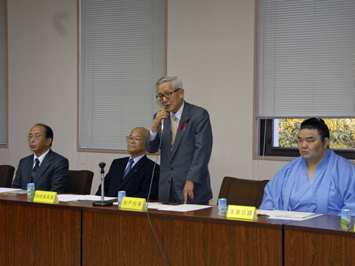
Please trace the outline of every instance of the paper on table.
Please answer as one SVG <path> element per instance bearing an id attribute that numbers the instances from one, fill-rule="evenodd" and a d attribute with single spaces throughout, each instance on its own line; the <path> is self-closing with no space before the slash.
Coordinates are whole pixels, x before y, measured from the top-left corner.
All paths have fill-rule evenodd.
<path id="1" fill-rule="evenodd" d="M 157 202 L 148 202 L 148 209 L 155 209 L 163 211 L 171 211 L 182 212 L 193 211 L 208 208 L 213 207 L 210 205 L 204 205 L 184 204 L 173 204 Z M 113 205 L 117 205 L 116 201 Z"/>
<path id="2" fill-rule="evenodd" d="M 148 208 L 151 209 L 157 209 L 162 206 L 162 203 L 158 202 L 148 202 Z"/>
<path id="3" fill-rule="evenodd" d="M 159 206 L 158 210 L 165 211 L 185 212 L 190 211 L 194 211 L 213 207 L 210 205 L 201 205 L 189 204 L 171 205 L 167 205 L 163 204 Z"/>
<path id="4" fill-rule="evenodd" d="M 4 192 L 4 193 L 19 194 L 19 195 L 22 194 L 27 194 L 27 190 L 18 189 L 20 190 L 15 189 L 17 190 L 13 190 L 8 192 Z"/>
<path id="5" fill-rule="evenodd" d="M 101 200 L 101 196 L 89 195 L 85 195 L 67 194 L 62 194 L 58 195 L 59 202 L 65 202 L 82 200 L 99 201 Z M 109 200 L 116 199 L 115 197 L 104 197 L 105 200 Z"/>
<path id="6" fill-rule="evenodd" d="M 20 190 L 22 189 L 10 188 L 0 187 L 0 193 L 9 192 L 11 192 Z"/>
<path id="7" fill-rule="evenodd" d="M 306 212 L 284 211 L 278 210 L 266 210 L 258 209 L 257 212 L 257 214 L 261 214 L 269 216 L 268 218 L 271 219 L 276 219 L 295 220 L 300 221 L 312 218 L 323 215 L 321 214 L 312 213 Z"/>

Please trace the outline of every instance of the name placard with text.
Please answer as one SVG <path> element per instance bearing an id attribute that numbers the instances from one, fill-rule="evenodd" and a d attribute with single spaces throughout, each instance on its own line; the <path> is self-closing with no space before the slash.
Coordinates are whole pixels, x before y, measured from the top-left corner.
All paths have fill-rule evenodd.
<path id="1" fill-rule="evenodd" d="M 34 202 L 41 203 L 45 203 L 50 204 L 59 203 L 58 196 L 57 197 L 57 192 L 47 191 L 36 190 L 35 195 L 33 201 Z"/>
<path id="2" fill-rule="evenodd" d="M 253 220 L 257 218 L 256 213 L 256 207 L 247 206 L 233 205 L 228 205 L 227 216 L 225 217 L 229 218 L 234 219 Z"/>
<path id="3" fill-rule="evenodd" d="M 144 198 L 126 197 L 124 197 L 122 201 L 122 203 L 120 209 L 125 210 L 129 210 L 142 211 L 147 210 L 147 208 L 146 199 Z"/>

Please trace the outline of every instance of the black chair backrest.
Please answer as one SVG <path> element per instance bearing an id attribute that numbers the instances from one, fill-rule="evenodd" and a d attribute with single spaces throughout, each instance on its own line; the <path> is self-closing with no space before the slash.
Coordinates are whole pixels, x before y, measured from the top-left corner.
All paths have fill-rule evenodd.
<path id="1" fill-rule="evenodd" d="M 227 204 L 230 205 L 254 206 L 258 209 L 261 204 L 264 192 L 264 189 L 269 180 L 255 180 L 241 179 L 233 177 L 224 177 L 222 184 L 220 189 L 219 198 L 227 198 Z"/>
<path id="2" fill-rule="evenodd" d="M 0 165 L 0 187 L 9 187 L 10 189 L 12 182 L 15 169 L 13 166 L 9 165 Z"/>
<path id="3" fill-rule="evenodd" d="M 92 171 L 84 170 L 69 170 L 68 180 L 66 188 L 65 193 L 78 194 L 89 195 L 91 191 L 92 182 L 94 174 Z"/>

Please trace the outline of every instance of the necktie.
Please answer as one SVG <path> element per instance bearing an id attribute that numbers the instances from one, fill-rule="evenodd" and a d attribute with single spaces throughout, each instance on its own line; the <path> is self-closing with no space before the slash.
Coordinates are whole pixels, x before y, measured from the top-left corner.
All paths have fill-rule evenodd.
<path id="1" fill-rule="evenodd" d="M 171 118 L 171 149 L 172 151 L 173 147 L 175 141 L 177 130 L 176 116 L 174 115 L 172 115 Z"/>
<path id="2" fill-rule="evenodd" d="M 128 165 L 125 170 L 123 178 L 123 180 L 131 169 L 134 161 L 133 159 L 129 159 Z"/>
<path id="3" fill-rule="evenodd" d="M 39 159 L 37 158 L 34 160 L 36 161 L 35 165 L 32 170 L 31 175 L 31 183 L 33 182 L 36 175 L 36 173 L 39 168 Z"/>

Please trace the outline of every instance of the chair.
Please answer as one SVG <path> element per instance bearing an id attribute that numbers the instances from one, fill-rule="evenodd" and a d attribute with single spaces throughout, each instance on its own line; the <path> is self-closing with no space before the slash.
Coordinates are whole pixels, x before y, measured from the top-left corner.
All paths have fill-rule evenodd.
<path id="1" fill-rule="evenodd" d="M 78 194 L 89 195 L 91 191 L 92 182 L 94 174 L 92 171 L 84 170 L 69 170 L 69 172 L 67 184 L 65 191 L 65 193 Z"/>
<path id="2" fill-rule="evenodd" d="M 12 182 L 15 169 L 13 166 L 9 165 L 0 165 L 0 187 L 9 187 L 10 189 Z"/>
<path id="3" fill-rule="evenodd" d="M 242 179 L 231 177 L 224 177 L 222 184 L 220 189 L 219 198 L 227 198 L 227 204 L 235 205 L 250 206 L 255 206 L 257 209 L 261 205 L 264 192 L 264 188 L 269 180 L 252 180 Z"/>

